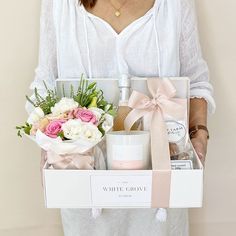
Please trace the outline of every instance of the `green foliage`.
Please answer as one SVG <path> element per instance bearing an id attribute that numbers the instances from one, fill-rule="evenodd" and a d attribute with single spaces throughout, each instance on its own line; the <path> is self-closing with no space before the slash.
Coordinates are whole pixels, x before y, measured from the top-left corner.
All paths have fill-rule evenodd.
<path id="1" fill-rule="evenodd" d="M 29 97 L 30 96 L 26 96 L 26 99 L 35 107 L 40 107 L 43 111 L 45 115 L 50 114 L 51 112 L 51 107 L 53 107 L 59 100 L 58 96 L 57 98 L 56 90 L 50 90 L 47 86 L 45 82 L 46 81 L 43 81 L 47 94 L 45 98 L 42 97 L 39 93 L 36 87 L 34 90 L 34 94 L 36 101 L 32 101 Z M 20 137 L 22 137 L 22 132 L 26 133 L 26 134 L 30 135 L 30 131 L 32 127 L 32 125 L 26 122 L 25 125 L 20 126 L 16 126 L 17 131 L 17 135 Z"/>
<path id="2" fill-rule="evenodd" d="M 117 115 L 117 111 L 113 109 L 112 109 L 107 112 L 107 113 L 112 116 L 115 117 Z"/>
<path id="3" fill-rule="evenodd" d="M 76 102 L 78 102 L 81 107 L 88 107 L 92 101 L 94 97 L 97 97 L 98 93 L 97 89 L 96 88 L 96 82 L 94 82 L 90 84 L 88 84 L 88 80 L 84 79 L 82 74 L 77 91 L 75 94 L 73 93 L 75 92 L 71 93 L 74 94 L 74 96 L 73 97 Z"/>
<path id="4" fill-rule="evenodd" d="M 105 134 L 105 132 L 103 128 L 102 129 L 102 125 L 101 123 L 98 127 L 98 129 L 102 134 L 103 137 Z"/>
<path id="5" fill-rule="evenodd" d="M 81 77 L 77 91 L 75 95 L 72 87 L 71 91 L 73 91 L 71 94 L 74 94 L 73 98 L 74 98 L 75 101 L 78 102 L 81 107 L 85 107 L 87 108 L 93 106 L 93 107 L 97 107 L 103 110 L 107 113 L 112 115 L 113 116 L 115 115 L 115 111 L 112 104 L 110 104 L 105 100 L 104 95 L 102 90 L 97 88 L 96 85 L 97 85 L 96 82 L 88 83 L 88 80 L 84 79 L 82 73 Z"/>
<path id="6" fill-rule="evenodd" d="M 37 88 L 34 89 L 34 93 L 36 100 L 34 103 L 27 95 L 26 98 L 34 107 L 40 107 L 43 111 L 45 115 L 49 114 L 51 113 L 51 109 L 59 100 L 59 98 L 57 96 L 56 90 L 50 90 L 47 86 L 44 80 L 43 82 L 47 92 L 47 96 L 44 98 L 39 94 Z"/>
<path id="7" fill-rule="evenodd" d="M 30 135 L 30 131 L 32 127 L 32 125 L 26 122 L 25 125 L 20 126 L 16 126 L 17 131 L 17 135 L 20 137 L 22 137 L 21 132 L 22 134 L 22 131 L 27 134 Z"/>
<path id="8" fill-rule="evenodd" d="M 104 122 L 104 116 L 106 114 L 111 114 L 109 115 L 116 116 L 116 112 L 113 105 L 109 103 L 105 100 L 104 95 L 102 90 L 96 87 L 96 82 L 88 83 L 88 80 L 84 79 L 82 74 L 77 91 L 74 91 L 72 84 L 70 90 L 70 98 L 73 98 L 77 103 L 78 101 L 79 106 L 88 108 L 91 107 L 96 107 L 100 109 L 104 110 L 105 114 L 101 117 L 99 123 L 98 128 L 104 136 L 105 132 L 102 127 L 102 123 Z M 43 111 L 45 115 L 51 114 L 51 108 L 55 106 L 56 103 L 60 101 L 60 99 L 57 95 L 57 91 L 49 89 L 44 81 L 43 81 L 47 94 L 45 98 L 41 96 L 36 87 L 34 90 L 35 102 L 26 95 L 26 99 L 35 107 L 40 107 Z M 16 127 L 18 136 L 22 137 L 22 131 L 26 134 L 30 135 L 30 131 L 32 127 L 32 125 L 26 122 L 25 125 L 19 126 Z M 64 140 L 68 140 L 64 136 L 64 132 L 61 132 L 57 135 Z M 62 91 L 65 98 L 65 89 L 63 84 Z"/>
<path id="9" fill-rule="evenodd" d="M 57 136 L 61 138 L 63 141 L 65 139 L 64 132 L 62 131 L 60 131 Z"/>

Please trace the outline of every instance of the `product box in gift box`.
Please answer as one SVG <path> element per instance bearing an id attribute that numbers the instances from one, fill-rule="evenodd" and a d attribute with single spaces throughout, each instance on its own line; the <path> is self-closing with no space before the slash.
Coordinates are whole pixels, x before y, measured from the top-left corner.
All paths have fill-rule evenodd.
<path id="1" fill-rule="evenodd" d="M 93 207 L 112 208 L 142 208 L 159 207 L 180 208 L 201 207 L 203 195 L 203 166 L 193 149 L 192 169 L 176 168 L 176 161 L 171 161 L 172 170 L 167 169 L 137 170 L 87 170 L 51 169 L 47 162 L 43 169 L 44 190 L 46 207 L 51 208 L 89 208 Z M 189 80 L 186 78 L 169 78 L 176 89 L 176 93 L 175 98 L 189 99 Z M 132 88 L 143 93 L 150 95 L 146 85 L 144 85 L 146 79 L 133 78 L 132 83 Z M 186 125 L 188 122 L 188 109 L 185 109 Z M 109 97 L 112 100 L 116 98 Z M 108 94 L 108 96 L 116 96 Z"/>

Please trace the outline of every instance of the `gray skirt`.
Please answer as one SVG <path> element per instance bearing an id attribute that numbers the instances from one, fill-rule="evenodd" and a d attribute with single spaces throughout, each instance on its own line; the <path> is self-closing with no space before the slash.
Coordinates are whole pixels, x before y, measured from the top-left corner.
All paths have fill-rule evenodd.
<path id="1" fill-rule="evenodd" d="M 91 209 L 61 209 L 61 217 L 65 236 L 188 236 L 189 234 L 188 209 L 167 209 L 167 221 L 163 223 L 157 221 L 156 216 L 156 209 L 103 209 L 101 215 L 95 219 L 92 216 Z"/>

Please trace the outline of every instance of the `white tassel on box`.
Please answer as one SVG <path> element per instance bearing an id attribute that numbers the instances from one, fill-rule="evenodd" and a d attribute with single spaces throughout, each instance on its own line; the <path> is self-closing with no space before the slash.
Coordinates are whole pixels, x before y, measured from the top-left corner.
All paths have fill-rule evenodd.
<path id="1" fill-rule="evenodd" d="M 95 220 L 96 219 L 102 214 L 102 208 L 92 208 L 92 216 Z"/>
<path id="2" fill-rule="evenodd" d="M 156 212 L 156 217 L 157 221 L 161 222 L 162 223 L 166 222 L 167 218 L 167 210 L 164 208 L 158 208 Z"/>

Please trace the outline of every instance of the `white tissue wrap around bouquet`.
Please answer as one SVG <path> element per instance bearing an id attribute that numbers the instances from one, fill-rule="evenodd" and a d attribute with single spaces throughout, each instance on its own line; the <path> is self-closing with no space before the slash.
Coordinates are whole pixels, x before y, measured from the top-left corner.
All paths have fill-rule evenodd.
<path id="1" fill-rule="evenodd" d="M 101 149 L 98 144 L 104 140 L 104 137 L 98 141 L 93 141 L 81 140 L 81 139 L 73 141 L 73 140 L 62 141 L 61 138 L 52 139 L 39 130 L 38 130 L 34 139 L 37 144 L 43 149 L 47 151 L 47 160 L 50 165 L 55 169 L 106 169 L 105 158 Z"/>
<path id="2" fill-rule="evenodd" d="M 112 128 L 115 112 L 113 108 L 113 104 L 110 104 L 104 99 L 102 91 L 96 87 L 96 82 L 90 83 L 85 79 L 81 78 L 78 89 L 76 93 L 72 87 L 70 97 L 65 97 L 59 98 L 56 90 L 50 90 L 45 83 L 46 96 L 41 96 L 35 88 L 34 99 L 27 97 L 28 101 L 35 107 L 30 114 L 25 125 L 16 127 L 18 130 L 18 135 L 24 134 L 36 143 L 47 152 L 47 161 L 51 168 L 60 169 L 106 169 L 103 153 L 98 144 L 103 141 L 106 133 Z"/>
<path id="3" fill-rule="evenodd" d="M 102 139 L 98 141 L 87 141 L 82 139 L 74 140 L 68 140 L 64 141 L 59 137 L 54 139 L 49 137 L 39 130 L 37 130 L 35 138 L 36 143 L 43 149 L 47 151 L 52 151 L 59 155 L 73 154 L 77 154 L 78 153 L 82 154 L 88 151 L 98 144 Z"/>

